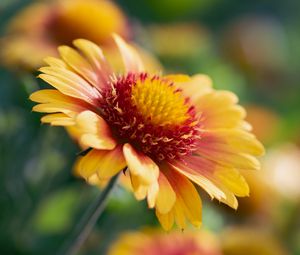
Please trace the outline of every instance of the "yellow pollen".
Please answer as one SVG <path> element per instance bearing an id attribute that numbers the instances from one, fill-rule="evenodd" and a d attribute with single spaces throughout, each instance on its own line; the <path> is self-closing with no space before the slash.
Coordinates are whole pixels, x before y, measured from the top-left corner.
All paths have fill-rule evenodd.
<path id="1" fill-rule="evenodd" d="M 188 112 L 189 106 L 185 103 L 185 99 L 181 91 L 176 91 L 176 87 L 171 86 L 169 82 L 158 78 L 147 78 L 145 79 L 138 79 L 136 83 L 132 89 L 132 101 L 133 103 L 141 114 L 146 122 L 148 121 L 152 124 L 161 126 L 172 125 L 179 125 L 185 122 L 188 118 Z"/>

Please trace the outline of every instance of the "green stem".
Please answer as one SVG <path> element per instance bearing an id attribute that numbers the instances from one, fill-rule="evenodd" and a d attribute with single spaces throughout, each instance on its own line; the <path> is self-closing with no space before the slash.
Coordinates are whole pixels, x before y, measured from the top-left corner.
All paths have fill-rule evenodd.
<path id="1" fill-rule="evenodd" d="M 74 231 L 70 239 L 65 242 L 60 250 L 57 254 L 66 255 L 73 255 L 77 253 L 82 245 L 88 237 L 97 221 L 100 216 L 105 208 L 108 197 L 117 182 L 118 174 L 111 178 L 111 179 L 107 185 L 101 193 L 95 202 L 91 204 L 91 205 L 81 219 L 74 229 Z"/>

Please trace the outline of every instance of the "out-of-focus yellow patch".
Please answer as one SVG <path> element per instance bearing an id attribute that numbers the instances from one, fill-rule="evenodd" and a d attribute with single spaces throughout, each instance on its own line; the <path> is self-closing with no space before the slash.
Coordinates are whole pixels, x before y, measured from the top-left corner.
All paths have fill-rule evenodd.
<path id="1" fill-rule="evenodd" d="M 43 65 L 43 59 L 47 56 L 57 56 L 57 46 L 64 44 L 71 45 L 72 41 L 78 38 L 84 38 L 95 42 L 95 43 L 109 48 L 113 45 L 113 41 L 111 37 L 111 33 L 117 33 L 126 38 L 129 34 L 129 25 L 127 24 L 126 17 L 118 6 L 111 1 L 97 0 L 57 0 L 53 1 L 47 1 L 31 4 L 15 16 L 7 26 L 7 33 L 0 41 L 0 52 L 1 62 L 7 66 L 13 68 L 20 67 L 23 69 L 35 69 Z"/>
<path id="2" fill-rule="evenodd" d="M 63 0 L 58 3 L 57 8 L 57 13 L 51 30 L 54 38 L 61 43 L 69 44 L 76 38 L 85 38 L 93 41 L 99 44 L 107 43 L 108 40 L 111 40 L 110 36 L 114 32 L 124 36 L 127 34 L 127 27 L 124 15 L 123 14 L 112 1 L 84 0 Z"/>

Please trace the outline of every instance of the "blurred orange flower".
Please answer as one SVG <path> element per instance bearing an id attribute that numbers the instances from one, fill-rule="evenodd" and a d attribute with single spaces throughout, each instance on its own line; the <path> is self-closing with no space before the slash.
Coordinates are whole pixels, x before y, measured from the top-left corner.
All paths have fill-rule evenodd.
<path id="1" fill-rule="evenodd" d="M 108 255 L 147 255 L 201 255 L 221 255 L 220 248 L 218 243 L 213 235 L 205 231 L 197 232 L 186 232 L 184 233 L 174 232 L 167 234 L 152 230 L 153 231 L 135 232 L 129 232 L 122 235 L 111 247 L 108 252 Z"/>
<path id="2" fill-rule="evenodd" d="M 38 2 L 31 5 L 26 8 L 14 17 L 8 27 L 7 36 L 1 40 L 1 56 L 4 64 L 13 67 L 18 67 L 30 69 L 35 69 L 42 66 L 42 61 L 44 57 L 51 55 L 56 55 L 56 47 L 62 44 L 71 44 L 74 39 L 79 38 L 83 38 L 91 40 L 98 44 L 108 46 L 112 45 L 111 34 L 115 32 L 127 38 L 129 34 L 129 29 L 126 18 L 118 6 L 111 1 L 107 0 L 56 0 L 49 2 Z"/>
<path id="3" fill-rule="evenodd" d="M 263 154 L 264 148 L 248 130 L 248 125 L 244 120 L 245 110 L 237 104 L 238 99 L 234 94 L 227 91 L 216 91 L 212 88 L 210 78 L 200 74 L 190 77 L 186 75 L 171 75 L 165 76 L 145 70 L 144 64 L 135 48 L 127 44 L 116 34 L 114 38 L 119 48 L 125 67 L 122 71 L 111 67 L 98 46 L 88 40 L 78 39 L 73 42 L 77 50 L 67 46 L 59 47 L 61 59 L 51 57 L 46 59 L 49 66 L 41 68 L 39 77 L 55 88 L 38 91 L 32 94 L 30 99 L 40 104 L 34 106 L 33 111 L 49 113 L 41 119 L 43 123 L 60 126 L 72 127 L 81 144 L 89 148 L 86 155 L 80 158 L 76 164 L 76 172 L 89 182 L 95 183 L 95 178 L 101 181 L 108 180 L 127 166 L 131 180 L 131 184 L 135 197 L 139 200 L 147 198 L 148 206 L 156 209 L 156 214 L 164 229 L 170 229 L 175 221 L 180 228 L 186 228 L 186 218 L 195 226 L 201 226 L 201 201 L 198 193 L 192 182 L 203 188 L 210 196 L 234 208 L 238 206 L 236 196 L 248 196 L 249 190 L 247 183 L 240 173 L 240 169 L 259 169 L 260 165 L 255 156 Z"/>

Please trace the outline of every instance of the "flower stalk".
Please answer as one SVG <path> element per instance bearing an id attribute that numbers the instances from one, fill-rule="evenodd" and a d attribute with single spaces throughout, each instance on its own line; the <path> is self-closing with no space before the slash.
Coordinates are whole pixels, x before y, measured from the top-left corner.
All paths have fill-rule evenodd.
<path id="1" fill-rule="evenodd" d="M 91 232 L 99 217 L 100 217 L 106 206 L 108 198 L 116 184 L 118 178 L 118 174 L 111 178 L 111 179 L 107 185 L 102 191 L 95 202 L 91 204 L 91 205 L 83 216 L 79 222 L 75 227 L 73 232 L 70 237 L 63 245 L 58 254 L 63 255 L 72 255 L 77 254 L 80 248 L 86 240 Z"/>

